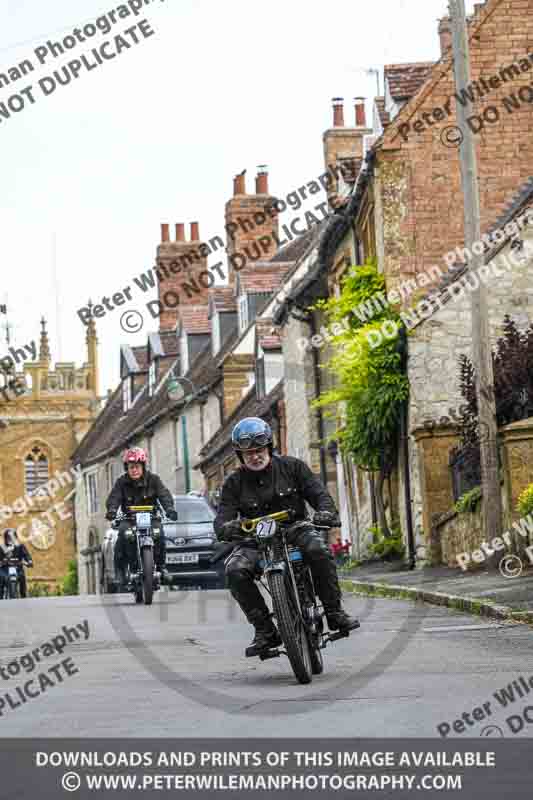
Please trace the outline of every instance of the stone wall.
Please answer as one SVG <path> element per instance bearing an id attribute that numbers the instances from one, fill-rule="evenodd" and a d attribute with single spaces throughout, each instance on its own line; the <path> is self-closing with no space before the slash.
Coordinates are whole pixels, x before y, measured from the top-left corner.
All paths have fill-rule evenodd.
<path id="1" fill-rule="evenodd" d="M 458 567 L 457 554 L 466 552 L 471 553 L 479 548 L 484 539 L 482 528 L 482 519 L 481 515 L 482 501 L 480 501 L 475 512 L 468 512 L 459 514 L 453 511 L 443 516 L 441 520 L 435 524 L 433 531 L 433 539 L 440 541 L 441 557 L 442 562 L 450 567 Z M 472 561 L 472 567 L 486 568 L 486 564 L 477 564 Z"/>

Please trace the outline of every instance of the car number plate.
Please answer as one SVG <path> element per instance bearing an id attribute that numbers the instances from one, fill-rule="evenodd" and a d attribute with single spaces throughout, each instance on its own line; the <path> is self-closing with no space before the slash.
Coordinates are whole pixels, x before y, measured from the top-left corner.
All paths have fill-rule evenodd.
<path id="1" fill-rule="evenodd" d="M 198 563 L 199 559 L 199 554 L 173 554 L 168 554 L 166 559 L 167 563 Z"/>
<path id="2" fill-rule="evenodd" d="M 9 566 L 9 576 L 13 577 L 16 576 L 17 576 L 17 568 L 13 566 Z"/>

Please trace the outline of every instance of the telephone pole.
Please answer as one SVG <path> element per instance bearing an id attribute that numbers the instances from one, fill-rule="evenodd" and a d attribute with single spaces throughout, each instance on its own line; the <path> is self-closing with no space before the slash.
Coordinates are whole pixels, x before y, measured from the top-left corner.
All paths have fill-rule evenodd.
<path id="1" fill-rule="evenodd" d="M 482 489 L 483 493 L 483 531 L 485 538 L 500 536 L 502 523 L 502 507 L 499 472 L 496 412 L 488 314 L 486 286 L 480 278 L 478 288 L 471 293 L 472 339 L 473 364 L 476 372 L 476 390 L 480 430 L 485 432 L 480 438 Z M 464 209 L 465 246 L 472 254 L 472 271 L 481 266 L 484 257 L 473 254 L 472 245 L 481 240 L 479 194 L 477 166 L 474 136 L 467 122 L 467 116 L 472 105 L 468 102 L 463 105 L 457 101 L 457 123 L 463 135 L 460 151 L 460 159 Z M 456 90 L 458 94 L 469 85 L 471 80 L 467 23 L 464 0 L 449 0 L 449 4 L 453 37 L 453 53 Z"/>

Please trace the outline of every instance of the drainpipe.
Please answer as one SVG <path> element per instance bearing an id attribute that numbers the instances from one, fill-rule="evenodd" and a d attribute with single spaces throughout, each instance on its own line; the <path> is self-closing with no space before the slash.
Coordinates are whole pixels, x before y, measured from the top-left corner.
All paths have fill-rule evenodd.
<path id="1" fill-rule="evenodd" d="M 410 475 L 408 434 L 408 398 L 403 402 L 400 417 L 400 441 L 401 459 L 403 468 L 404 482 L 405 504 L 409 558 L 409 570 L 415 569 L 416 559 L 416 555 L 413 526 L 412 513 L 412 505 Z M 401 326 L 399 332 L 399 349 L 402 359 L 402 368 L 407 373 L 408 347 L 407 333 L 405 327 Z"/>
<path id="2" fill-rule="evenodd" d="M 323 442 L 325 434 L 324 421 L 322 410 L 323 409 L 319 408 L 317 417 L 319 438 L 322 443 L 320 446 L 320 470 L 322 483 L 327 486 L 326 456 Z M 315 387 L 315 396 L 318 398 L 322 392 L 322 388 L 318 358 L 318 348 L 312 347 L 313 368 Z M 316 322 L 313 314 L 311 313 L 309 321 L 311 335 L 314 336 L 317 334 Z"/>

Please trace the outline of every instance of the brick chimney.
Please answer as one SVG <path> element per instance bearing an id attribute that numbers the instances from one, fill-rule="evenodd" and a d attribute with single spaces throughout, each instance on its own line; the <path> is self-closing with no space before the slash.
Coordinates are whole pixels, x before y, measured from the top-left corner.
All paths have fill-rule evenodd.
<path id="1" fill-rule="evenodd" d="M 258 172 L 256 178 L 256 195 L 264 194 L 268 194 L 268 174 L 267 170 L 266 165 L 259 165 L 258 168 Z"/>
<path id="2" fill-rule="evenodd" d="M 175 228 L 176 241 L 169 241 L 169 224 L 161 224 L 161 242 L 157 249 L 155 273 L 157 284 L 159 306 L 155 300 L 150 307 L 155 317 L 159 313 L 159 330 L 175 330 L 179 315 L 180 306 L 203 305 L 208 303 L 208 290 L 214 282 L 215 274 L 209 271 L 207 265 L 207 256 L 210 251 L 209 246 L 200 241 L 199 222 L 192 222 L 190 225 L 191 241 L 185 240 L 185 223 L 176 223 Z"/>
<path id="3" fill-rule="evenodd" d="M 365 99 L 364 97 L 354 97 L 355 109 L 355 127 L 366 127 Z"/>
<path id="4" fill-rule="evenodd" d="M 444 56 L 446 52 L 452 45 L 452 34 L 451 19 L 449 16 L 442 18 L 439 22 L 438 30 L 440 41 L 441 56 Z"/>
<path id="5" fill-rule="evenodd" d="M 333 127 L 344 127 L 344 117 L 343 98 L 332 98 L 333 110 Z"/>
<path id="6" fill-rule="evenodd" d="M 327 195 L 331 207 L 336 207 L 338 200 L 340 170 L 343 165 L 346 169 L 345 173 L 350 179 L 353 175 L 356 159 L 363 159 L 363 137 L 372 133 L 371 129 L 367 127 L 364 101 L 364 97 L 355 97 L 355 127 L 344 127 L 343 100 L 337 97 L 333 99 L 333 126 L 325 131 L 323 135 L 324 161 L 324 169 L 330 173 Z"/>
<path id="7" fill-rule="evenodd" d="M 228 256 L 228 281 L 230 286 L 235 286 L 237 272 L 259 260 L 263 261 L 272 258 L 278 247 L 278 213 L 275 208 L 276 198 L 269 194 L 268 183 L 268 172 L 266 165 L 260 165 L 255 180 L 256 194 L 245 195 L 245 170 L 234 178 L 234 196 L 225 204 L 226 251 Z"/>

